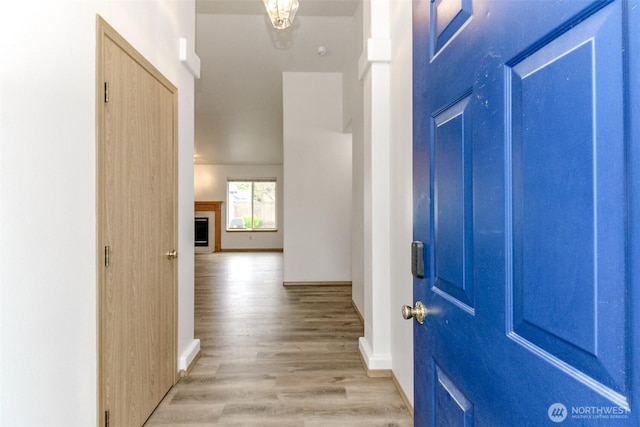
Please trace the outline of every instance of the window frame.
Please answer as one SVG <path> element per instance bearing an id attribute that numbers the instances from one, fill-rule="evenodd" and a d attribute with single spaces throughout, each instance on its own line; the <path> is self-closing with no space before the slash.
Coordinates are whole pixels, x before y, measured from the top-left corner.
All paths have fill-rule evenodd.
<path id="1" fill-rule="evenodd" d="M 227 232 L 235 233 L 252 232 L 278 232 L 278 187 L 277 178 L 264 177 L 262 178 L 227 178 L 226 195 L 227 206 L 226 213 L 226 221 L 225 228 Z M 251 217 L 255 219 L 255 210 L 254 205 L 255 201 L 254 196 L 255 183 L 272 183 L 274 186 L 274 220 L 275 224 L 273 228 L 245 228 L 247 227 L 235 228 L 231 228 L 231 220 L 238 218 L 231 215 L 231 210 L 233 205 L 230 201 L 231 199 L 230 184 L 239 182 L 251 184 L 251 194 L 250 198 L 251 206 Z"/>

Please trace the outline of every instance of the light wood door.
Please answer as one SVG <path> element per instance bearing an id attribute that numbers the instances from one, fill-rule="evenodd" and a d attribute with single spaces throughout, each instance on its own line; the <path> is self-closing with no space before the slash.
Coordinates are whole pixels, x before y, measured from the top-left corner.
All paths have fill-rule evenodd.
<path id="1" fill-rule="evenodd" d="M 176 380 L 176 261 L 166 255 L 176 247 L 176 174 L 175 170 L 176 120 L 176 89 L 105 22 L 98 18 L 98 234 L 100 260 L 99 282 L 100 328 L 99 332 L 101 423 L 113 426 L 141 426 Z"/>

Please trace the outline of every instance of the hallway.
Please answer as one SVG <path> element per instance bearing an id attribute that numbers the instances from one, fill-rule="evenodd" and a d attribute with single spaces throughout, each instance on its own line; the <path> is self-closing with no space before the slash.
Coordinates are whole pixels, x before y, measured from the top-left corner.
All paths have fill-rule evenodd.
<path id="1" fill-rule="evenodd" d="M 349 287 L 300 287 L 286 288 L 282 286 L 282 253 L 215 253 L 195 255 L 195 337 L 201 339 L 201 357 L 190 375 L 179 382 L 168 394 L 145 425 L 161 425 L 184 426 L 188 425 L 286 427 L 338 427 L 413 426 L 413 421 L 391 379 L 387 378 L 368 378 L 359 357 L 358 338 L 363 335 L 363 327 L 352 306 Z"/>

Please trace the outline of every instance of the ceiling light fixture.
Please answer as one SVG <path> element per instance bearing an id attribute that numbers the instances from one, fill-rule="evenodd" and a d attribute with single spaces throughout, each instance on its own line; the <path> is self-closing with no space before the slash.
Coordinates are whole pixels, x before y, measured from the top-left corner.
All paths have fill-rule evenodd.
<path id="1" fill-rule="evenodd" d="M 273 25 L 277 29 L 286 29 L 291 25 L 295 17 L 299 4 L 298 0 L 263 0 L 268 14 Z"/>

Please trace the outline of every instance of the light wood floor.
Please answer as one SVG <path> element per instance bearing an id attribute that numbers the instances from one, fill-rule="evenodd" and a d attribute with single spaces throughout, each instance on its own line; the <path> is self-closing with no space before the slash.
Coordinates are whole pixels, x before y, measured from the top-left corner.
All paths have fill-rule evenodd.
<path id="1" fill-rule="evenodd" d="M 202 355 L 190 375 L 179 382 L 168 394 L 147 422 L 148 426 L 159 425 L 185 426 L 190 425 L 284 427 L 338 427 L 413 426 L 413 421 L 391 379 L 367 377 L 359 357 L 358 338 L 363 335 L 363 328 L 351 304 L 350 287 L 306 287 L 284 288 L 282 284 L 282 253 L 217 253 L 196 255 L 195 278 L 195 336 L 201 339 Z"/>

